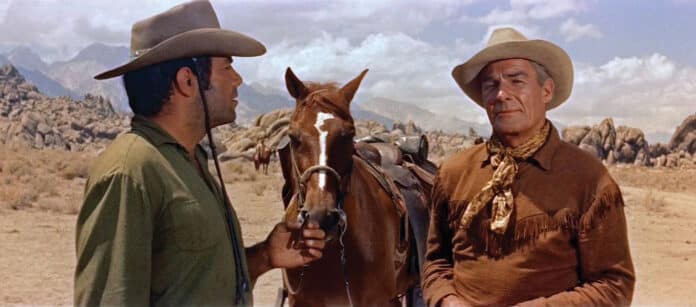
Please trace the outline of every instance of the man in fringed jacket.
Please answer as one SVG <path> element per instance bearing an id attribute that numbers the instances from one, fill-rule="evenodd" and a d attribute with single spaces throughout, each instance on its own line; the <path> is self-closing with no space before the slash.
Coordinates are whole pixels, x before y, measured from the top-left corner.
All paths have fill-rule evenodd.
<path id="1" fill-rule="evenodd" d="M 546 118 L 546 112 L 562 104 L 570 96 L 573 80 L 572 62 L 566 52 L 555 44 L 542 40 L 529 40 L 513 28 L 503 28 L 493 32 L 487 47 L 453 70 L 453 77 L 465 93 L 486 111 L 493 130 L 490 140 L 459 153 L 443 163 L 436 178 L 424 274 L 422 282 L 426 300 L 429 306 L 510 305 L 533 306 L 618 306 L 630 304 L 634 288 L 635 276 L 628 243 L 623 201 L 619 188 L 600 161 L 571 144 L 561 141 L 557 130 Z"/>

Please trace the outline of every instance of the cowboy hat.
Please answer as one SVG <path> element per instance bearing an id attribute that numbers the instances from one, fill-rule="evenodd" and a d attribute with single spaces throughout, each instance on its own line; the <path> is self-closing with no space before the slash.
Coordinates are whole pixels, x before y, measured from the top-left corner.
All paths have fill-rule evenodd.
<path id="1" fill-rule="evenodd" d="M 263 44 L 252 38 L 237 32 L 221 29 L 216 15 L 209 1 L 205 0 L 185 3 L 172 8 L 162 13 L 135 23 L 132 28 L 131 35 L 131 60 L 127 63 L 115 68 L 97 75 L 95 79 L 108 79 L 154 64 L 180 58 L 199 56 L 238 56 L 243 57 L 258 56 L 264 54 L 266 50 Z"/>
<path id="2" fill-rule="evenodd" d="M 519 58 L 533 61 L 545 67 L 555 84 L 553 98 L 547 105 L 547 110 L 553 109 L 563 103 L 571 94 L 573 82 L 573 66 L 569 56 L 561 47 L 544 40 L 530 40 L 513 28 L 501 28 L 493 31 L 486 47 L 464 63 L 455 67 L 452 72 L 453 77 L 460 87 L 474 102 L 483 107 L 480 84 L 477 77 L 481 70 L 490 63 L 499 60 Z"/>

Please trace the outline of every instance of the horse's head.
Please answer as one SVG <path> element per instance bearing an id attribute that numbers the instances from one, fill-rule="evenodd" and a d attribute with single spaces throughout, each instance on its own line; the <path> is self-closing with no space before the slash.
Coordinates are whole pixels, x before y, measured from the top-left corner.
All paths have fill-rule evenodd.
<path id="1" fill-rule="evenodd" d="M 352 167 L 353 139 L 355 132 L 354 122 L 350 113 L 350 104 L 367 70 L 363 71 L 360 75 L 340 88 L 333 84 L 303 83 L 288 67 L 285 77 L 288 91 L 297 101 L 295 110 L 291 117 L 288 132 L 290 139 L 290 158 L 292 165 L 292 177 L 299 208 L 299 219 L 317 222 L 327 232 L 334 231 L 342 217 L 342 199 L 347 187 L 349 174 Z"/>

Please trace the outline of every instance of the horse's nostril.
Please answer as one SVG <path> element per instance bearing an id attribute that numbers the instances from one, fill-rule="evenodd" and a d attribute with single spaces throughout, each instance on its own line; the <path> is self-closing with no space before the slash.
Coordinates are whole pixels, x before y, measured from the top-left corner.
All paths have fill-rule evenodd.
<path id="1" fill-rule="evenodd" d="M 338 223 L 341 217 L 336 212 L 323 210 L 318 212 L 309 212 L 309 220 L 313 221 L 319 224 L 322 229 L 327 232 L 334 230 L 334 228 Z"/>

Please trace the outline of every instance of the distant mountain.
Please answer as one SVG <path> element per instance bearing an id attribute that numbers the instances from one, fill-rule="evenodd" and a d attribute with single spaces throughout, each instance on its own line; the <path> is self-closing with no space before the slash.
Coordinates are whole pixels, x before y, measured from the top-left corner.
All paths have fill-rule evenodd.
<path id="1" fill-rule="evenodd" d="M 102 81 L 92 79 L 96 74 L 124 63 L 128 60 L 129 52 L 128 48 L 120 46 L 111 46 L 99 43 L 95 43 L 86 47 L 68 61 L 57 62 L 49 65 L 42 61 L 40 57 L 28 47 L 22 47 L 16 48 L 7 54 L 7 58 L 0 55 L 0 64 L 13 64 L 21 74 L 25 76 L 26 80 L 35 85 L 44 94 L 51 97 L 68 96 L 74 99 L 81 99 L 87 94 L 102 96 L 110 101 L 115 110 L 123 112 L 128 110 L 127 97 L 120 78 Z M 243 84 L 239 89 L 239 98 L 240 102 L 237 108 L 237 122 L 241 124 L 251 123 L 256 117 L 274 110 L 286 108 L 293 108 L 295 103 L 286 92 L 255 83 L 250 85 Z M 395 121 L 389 118 L 354 105 L 352 109 L 355 119 L 373 120 L 389 126 Z"/>
<path id="2" fill-rule="evenodd" d="M 124 111 L 128 110 L 126 97 L 120 78 L 104 81 L 93 80 L 93 76 L 105 70 L 126 62 L 129 54 L 128 48 L 120 46 L 111 46 L 99 43 L 95 43 L 86 47 L 70 60 L 47 64 L 30 47 L 16 47 L 0 59 L 0 64 L 12 64 L 26 79 L 30 83 L 34 84 L 40 92 L 50 97 L 67 96 L 76 99 L 81 99 L 88 94 L 102 96 L 109 100 L 116 111 Z"/>
<path id="3" fill-rule="evenodd" d="M 237 122 L 243 124 L 252 122 L 258 116 L 278 109 L 289 108 L 294 108 L 295 104 L 294 100 L 285 92 L 255 83 L 249 85 L 243 84 L 239 89 L 239 97 L 240 103 L 237 109 Z M 394 120 L 390 118 L 364 109 L 355 103 L 350 109 L 354 119 L 378 121 L 388 127 L 392 126 Z"/>
<path id="4" fill-rule="evenodd" d="M 41 58 L 41 57 L 28 47 L 23 46 L 12 49 L 6 56 L 9 61 L 16 67 L 18 68 L 20 67 L 26 70 L 29 70 L 43 72 L 47 70 L 48 66 Z"/>
<path id="5" fill-rule="evenodd" d="M 29 69 L 22 66 L 16 66 L 17 70 L 23 75 L 28 82 L 36 86 L 39 91 L 43 94 L 49 97 L 67 96 L 77 100 L 81 99 L 84 95 L 78 94 L 64 87 L 60 83 L 49 77 L 40 71 L 34 70 Z"/>
<path id="6" fill-rule="evenodd" d="M 468 133 L 469 128 L 473 128 L 480 135 L 484 135 L 491 129 L 484 125 L 465 121 L 452 116 L 445 116 L 440 114 L 436 114 L 411 104 L 392 100 L 380 97 L 376 97 L 368 100 L 360 105 L 361 108 L 391 119 L 405 123 L 411 120 L 419 127 L 425 130 L 432 131 L 439 130 L 450 133 Z"/>
<path id="7" fill-rule="evenodd" d="M 367 120 L 379 122 L 389 128 L 391 128 L 396 120 L 376 113 L 365 109 L 361 106 L 357 104 L 351 106 L 351 113 L 354 119 L 359 120 Z"/>
<path id="8" fill-rule="evenodd" d="M 252 84 L 250 85 L 242 84 L 238 90 L 239 98 L 239 105 L 237 111 L 238 118 L 237 123 L 247 123 L 251 122 L 259 115 L 278 109 L 294 107 L 295 102 L 291 100 L 289 95 L 284 95 L 279 91 L 264 87 L 258 84 Z"/>
<path id="9" fill-rule="evenodd" d="M 70 60 L 51 64 L 46 73 L 47 75 L 61 84 L 67 89 L 80 95 L 90 94 L 102 96 L 110 100 L 113 107 L 118 111 L 124 111 L 128 110 L 127 103 L 127 98 L 120 78 L 114 78 L 109 80 L 101 81 L 93 79 L 96 74 L 115 67 L 127 61 L 129 56 L 129 52 L 128 48 L 120 46 L 111 46 L 99 43 L 95 43 L 86 47 Z"/>
<path id="10" fill-rule="evenodd" d="M 18 47 L 13 49 L 5 56 L 0 56 L 0 65 L 8 64 L 13 65 L 24 78 L 28 82 L 36 86 L 41 93 L 50 97 L 67 96 L 77 99 L 83 97 L 63 87 L 60 83 L 45 75 L 48 65 L 35 53 L 29 47 Z"/>
<path id="11" fill-rule="evenodd" d="M 127 47 L 106 45 L 101 43 L 93 43 L 82 50 L 74 57 L 67 62 L 79 62 L 92 61 L 100 64 L 108 68 L 113 68 L 126 62 L 129 58 L 130 51 Z"/>

